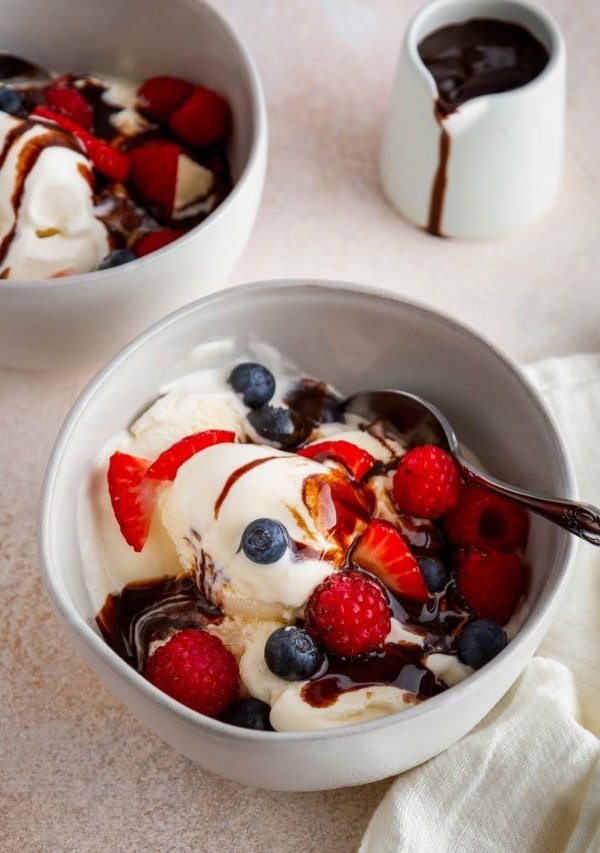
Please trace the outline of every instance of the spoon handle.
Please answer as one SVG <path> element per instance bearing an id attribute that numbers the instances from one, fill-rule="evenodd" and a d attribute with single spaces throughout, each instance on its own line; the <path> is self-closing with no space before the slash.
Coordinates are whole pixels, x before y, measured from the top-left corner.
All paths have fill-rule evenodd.
<path id="1" fill-rule="evenodd" d="M 592 505 L 568 500 L 550 499 L 534 495 L 508 485 L 490 476 L 486 476 L 475 470 L 460 456 L 456 456 L 462 474 L 469 482 L 486 488 L 500 495 L 545 518 L 594 545 L 600 546 L 600 509 Z"/>

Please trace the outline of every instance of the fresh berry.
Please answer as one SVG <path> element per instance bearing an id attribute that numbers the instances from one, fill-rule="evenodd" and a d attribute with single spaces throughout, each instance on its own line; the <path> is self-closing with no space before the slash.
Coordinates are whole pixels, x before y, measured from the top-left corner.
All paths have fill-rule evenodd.
<path id="1" fill-rule="evenodd" d="M 0 87 L 0 110 L 11 115 L 22 117 L 26 114 L 25 104 L 21 95 L 18 91 L 8 86 L 4 85 Z"/>
<path id="2" fill-rule="evenodd" d="M 206 147 L 223 141 L 226 137 L 230 121 L 229 107 L 226 101 L 218 94 L 212 90 L 204 87 L 196 87 L 189 98 L 170 116 L 169 123 L 171 129 L 175 135 L 189 145 L 195 147 Z"/>
<path id="3" fill-rule="evenodd" d="M 91 131 L 93 126 L 93 111 L 91 105 L 86 99 L 83 94 L 76 89 L 68 86 L 54 84 L 47 87 L 44 91 L 44 97 L 48 107 L 73 121 L 86 131 Z"/>
<path id="4" fill-rule="evenodd" d="M 305 629 L 289 625 L 275 630 L 267 639 L 264 652 L 265 661 L 270 671 L 284 680 L 293 681 L 299 681 L 308 679 L 316 673 L 323 663 L 323 656 L 313 638 Z"/>
<path id="5" fill-rule="evenodd" d="M 226 709 L 220 716 L 220 720 L 229 724 L 244 728 L 263 731 L 274 731 L 270 723 L 270 707 L 267 703 L 255 698 L 251 697 L 245 699 L 237 700 Z"/>
<path id="6" fill-rule="evenodd" d="M 247 418 L 249 423 L 260 437 L 284 449 L 288 449 L 299 445 L 305 440 L 311 429 L 310 424 L 302 420 L 293 410 L 281 407 L 266 405 L 250 411 Z"/>
<path id="7" fill-rule="evenodd" d="M 455 573 L 457 587 L 468 607 L 480 618 L 489 618 L 504 626 L 510 619 L 524 590 L 525 578 L 523 566 L 520 557 L 516 554 L 471 547 L 458 549 L 455 555 Z"/>
<path id="8" fill-rule="evenodd" d="M 174 480 L 180 466 L 194 455 L 208 447 L 222 443 L 232 443 L 235 439 L 235 432 L 225 430 L 205 430 L 200 432 L 184 437 L 159 455 L 150 466 L 146 473 L 146 477 L 158 480 L 169 481 Z"/>
<path id="9" fill-rule="evenodd" d="M 82 130 L 75 134 L 80 140 L 84 146 L 86 154 L 96 169 L 108 178 L 122 183 L 127 180 L 130 170 L 130 161 L 128 155 L 118 150 L 102 140 Z"/>
<path id="10" fill-rule="evenodd" d="M 458 640 L 458 655 L 461 661 L 475 669 L 479 669 L 492 659 L 506 646 L 507 640 L 506 635 L 500 625 L 490 619 L 477 619 L 467 623 L 460 633 Z"/>
<path id="11" fill-rule="evenodd" d="M 299 455 L 319 461 L 331 459 L 342 464 L 354 480 L 360 480 L 371 470 L 375 463 L 375 459 L 365 450 L 347 441 L 338 440 L 336 441 L 323 441 L 305 447 L 298 451 Z"/>
<path id="12" fill-rule="evenodd" d="M 117 451 L 110 458 L 107 472 L 108 488 L 113 510 L 123 536 L 129 545 L 137 552 L 141 551 L 147 539 L 156 502 L 157 490 L 157 481 L 147 481 L 145 476 L 150 464 L 148 460 Z"/>
<path id="13" fill-rule="evenodd" d="M 445 589 L 450 579 L 448 568 L 441 558 L 427 555 L 429 556 L 418 556 L 416 559 L 428 589 L 431 593 L 441 592 Z"/>
<path id="14" fill-rule="evenodd" d="M 432 445 L 422 445 L 407 451 L 401 459 L 393 479 L 393 497 L 396 505 L 400 511 L 420 518 L 438 518 L 457 504 L 461 485 L 456 465 L 450 456 L 440 448 Z"/>
<path id="15" fill-rule="evenodd" d="M 186 629 L 171 637 L 165 644 L 157 648 L 148 660 L 145 673 L 147 679 L 163 692 L 194 710 L 212 717 L 217 717 L 229 705 L 238 698 L 239 686 L 239 670 L 235 658 L 219 638 L 200 629 Z"/>
<path id="16" fill-rule="evenodd" d="M 133 189 L 142 201 L 158 206 L 165 217 L 170 218 L 173 212 L 176 189 L 178 165 L 181 149 L 177 144 L 165 142 L 156 142 L 137 147 L 130 152 L 131 166 L 131 173 L 130 178 Z"/>
<path id="17" fill-rule="evenodd" d="M 487 547 L 503 551 L 508 551 L 523 547 L 527 540 L 529 520 L 526 511 L 510 501 L 479 487 L 472 485 L 464 485 L 457 506 L 444 517 L 444 528 L 449 538 L 454 544 Z"/>
<path id="18" fill-rule="evenodd" d="M 108 269 L 128 263 L 136 258 L 135 254 L 130 249 L 124 248 L 120 248 L 111 252 L 103 258 L 99 265 L 99 270 Z"/>
<path id="19" fill-rule="evenodd" d="M 142 257 L 160 249 L 176 240 L 184 234 L 185 230 L 169 229 L 163 229 L 151 232 L 141 237 L 135 244 L 134 249 L 136 257 Z"/>
<path id="20" fill-rule="evenodd" d="M 159 122 L 165 122 L 173 112 L 185 102 L 193 92 L 193 85 L 184 79 L 170 76 L 158 76 L 146 79 L 137 91 L 138 108 L 149 117 Z"/>
<path id="21" fill-rule="evenodd" d="M 250 408 L 255 409 L 265 405 L 272 398 L 275 388 L 275 381 L 272 373 L 262 365 L 251 362 L 246 362 L 237 365 L 231 373 L 228 380 L 234 391 L 242 396 L 243 403 Z"/>
<path id="22" fill-rule="evenodd" d="M 260 564 L 270 564 L 279 560 L 289 547 L 289 537 L 286 529 L 281 523 L 273 519 L 261 518 L 253 521 L 246 527 L 242 535 L 241 546 L 244 553 L 251 561 Z"/>
<path id="23" fill-rule="evenodd" d="M 325 649 L 342 656 L 352 656 L 372 651 L 383 646 L 391 627 L 391 611 L 383 589 L 376 580 L 359 571 L 349 569 L 330 575 L 315 588 L 308 601 L 305 614 L 305 628 Z"/>
<path id="24" fill-rule="evenodd" d="M 86 154 L 98 171 L 115 181 L 123 182 L 127 179 L 130 169 L 130 161 L 128 155 L 112 147 L 107 143 L 91 134 L 82 128 L 75 122 L 43 105 L 39 105 L 31 113 L 32 117 L 54 122 L 77 138 L 83 147 Z"/>
<path id="25" fill-rule="evenodd" d="M 357 541 L 351 556 L 353 562 L 376 575 L 390 590 L 398 596 L 421 602 L 427 601 L 429 597 L 428 589 L 416 559 L 403 537 L 391 523 L 378 519 L 373 519 Z"/>

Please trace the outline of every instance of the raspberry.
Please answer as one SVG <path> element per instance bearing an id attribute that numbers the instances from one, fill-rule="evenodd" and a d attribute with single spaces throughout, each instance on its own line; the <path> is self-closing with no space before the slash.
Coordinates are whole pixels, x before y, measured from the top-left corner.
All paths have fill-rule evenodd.
<path id="1" fill-rule="evenodd" d="M 218 94 L 212 90 L 204 87 L 197 87 L 186 101 L 170 116 L 169 123 L 171 129 L 176 136 L 184 142 L 193 147 L 204 147 L 213 145 L 224 140 L 227 133 L 230 121 L 229 107 L 227 102 Z"/>
<path id="2" fill-rule="evenodd" d="M 158 647 L 147 662 L 145 677 L 158 688 L 181 703 L 207 716 L 216 717 L 234 701 L 238 698 L 240 677 L 237 662 L 219 638 L 200 629 L 186 629 L 174 635 L 165 645 Z"/>
<path id="3" fill-rule="evenodd" d="M 517 554 L 472 547 L 458 549 L 455 555 L 455 563 L 456 585 L 466 604 L 478 618 L 491 619 L 504 626 L 511 618 L 524 590 L 525 578 L 523 566 Z"/>
<path id="4" fill-rule="evenodd" d="M 188 99 L 194 89 L 193 85 L 184 79 L 164 75 L 146 79 L 137 91 L 138 106 L 151 118 L 161 122 L 166 121 L 171 114 Z"/>
<path id="5" fill-rule="evenodd" d="M 444 518 L 444 527 L 449 538 L 454 544 L 487 547 L 503 551 L 510 551 L 524 546 L 527 540 L 529 521 L 526 511 L 515 504 L 486 490 L 473 485 L 465 485 L 462 490 L 458 504 Z"/>
<path id="6" fill-rule="evenodd" d="M 418 517 L 436 519 L 455 506 L 459 498 L 461 484 L 457 468 L 452 458 L 440 448 L 432 445 L 422 445 L 409 450 L 401 459 L 393 479 L 393 497 L 399 511 Z"/>
<path id="7" fill-rule="evenodd" d="M 391 627 L 391 610 L 382 588 L 376 580 L 359 571 L 350 569 L 330 575 L 315 588 L 307 604 L 305 618 L 305 628 L 324 648 L 338 655 L 352 656 L 371 651 L 383 645 Z"/>

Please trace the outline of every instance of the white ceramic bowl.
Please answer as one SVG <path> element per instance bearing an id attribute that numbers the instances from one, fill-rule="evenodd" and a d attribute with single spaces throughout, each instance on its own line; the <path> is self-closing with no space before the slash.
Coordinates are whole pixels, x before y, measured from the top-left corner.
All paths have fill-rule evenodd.
<path id="1" fill-rule="evenodd" d="M 514 364 L 474 332 L 429 309 L 359 285 L 285 280 L 249 285 L 210 295 L 159 322 L 112 359 L 91 382 L 70 411 L 52 453 L 43 490 L 39 538 L 42 574 L 52 601 L 75 646 L 104 683 L 153 731 L 201 766 L 236 781 L 269 789 L 311 790 L 353 785 L 387 777 L 423 762 L 453 744 L 482 719 L 516 679 L 541 640 L 558 607 L 574 551 L 574 540 L 566 532 L 540 519 L 533 519 L 527 553 L 533 571 L 528 598 L 530 613 L 519 634 L 498 657 L 462 683 L 412 709 L 368 723 L 313 733 L 270 733 L 242 730 L 199 715 L 161 693 L 117 656 L 100 637 L 83 579 L 81 554 L 76 529 L 77 504 L 82 484 L 89 478 L 98 449 L 154 399 L 160 386 L 180 374 L 182 361 L 194 346 L 216 338 L 254 335 L 284 352 L 303 370 L 330 381 L 344 393 L 375 387 L 398 387 L 421 393 L 445 411 L 461 438 L 496 476 L 543 493 L 575 497 L 574 475 L 563 443 L 544 405 Z"/>
<path id="2" fill-rule="evenodd" d="M 172 74 L 203 83 L 222 93 L 232 106 L 233 126 L 229 155 L 234 187 L 229 196 L 203 223 L 168 247 L 130 264 L 105 271 L 42 281 L 0 281 L 0 364 L 33 368 L 67 368 L 84 363 L 102 362 L 144 328 L 179 307 L 223 285 L 244 249 L 256 216 L 264 182 L 267 148 L 267 128 L 263 92 L 253 61 L 244 45 L 217 11 L 202 0 L 103 0 L 97 3 L 74 0 L 21 0 L 4 4 L 0 24 L 0 48 L 9 49 L 52 70 L 88 71 L 139 81 L 156 74 Z M 42 19 L 42 28 L 31 24 Z"/>

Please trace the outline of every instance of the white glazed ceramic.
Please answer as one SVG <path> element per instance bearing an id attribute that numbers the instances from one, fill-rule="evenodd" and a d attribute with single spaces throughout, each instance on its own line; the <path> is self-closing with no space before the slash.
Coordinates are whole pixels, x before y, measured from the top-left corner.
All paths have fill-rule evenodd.
<path id="1" fill-rule="evenodd" d="M 432 192 L 440 162 L 441 128 L 433 112 L 438 88 L 416 49 L 424 37 L 444 26 L 476 18 L 494 18 L 514 22 L 527 28 L 547 49 L 551 58 L 542 73 L 527 85 L 511 91 L 473 98 L 443 120 L 450 146 L 440 230 L 443 236 L 470 238 L 499 238 L 538 219 L 553 204 L 561 183 L 563 158 L 566 58 L 565 42 L 557 25 L 545 10 L 527 0 L 430 0 L 412 20 L 404 35 L 380 153 L 380 176 L 385 193 L 405 217 L 424 229 L 429 226 Z"/>
<path id="2" fill-rule="evenodd" d="M 533 568 L 528 602 L 531 611 L 520 633 L 496 659 L 458 686 L 407 711 L 361 725 L 315 733 L 268 733 L 242 730 L 199 715 L 161 693 L 125 663 L 104 642 L 96 628 L 93 611 L 83 580 L 81 553 L 76 530 L 77 506 L 99 448 L 154 399 L 160 386 L 181 374 L 186 356 L 197 344 L 229 336 L 242 341 L 251 334 L 283 351 L 305 371 L 333 382 L 344 393 L 375 387 L 400 387 L 422 394 L 446 412 L 460 436 L 493 474 L 541 493 L 575 497 L 574 477 L 565 447 L 545 407 L 514 364 L 471 330 L 433 311 L 382 292 L 352 284 L 274 281 L 225 290 L 185 307 L 148 330 L 109 362 L 76 401 L 62 428 L 49 463 L 41 501 L 39 539 L 42 575 L 54 606 L 74 645 L 111 691 L 152 731 L 204 768 L 241 783 L 279 790 L 312 790 L 354 785 L 387 777 L 425 761 L 460 739 L 491 709 L 518 676 L 549 626 L 568 578 L 575 542 L 566 532 L 537 518 L 533 519 L 527 557 Z"/>
<path id="3" fill-rule="evenodd" d="M 0 20 L 0 48 L 9 49 L 50 69 L 88 71 L 140 81 L 155 74 L 173 74 L 204 83 L 224 94 L 232 107 L 233 129 L 229 153 L 235 189 L 199 227 L 166 248 L 130 264 L 105 271 L 42 281 L 0 281 L 0 363 L 11 366 L 38 368 L 69 368 L 82 363 L 101 363 L 143 329 L 171 311 L 224 284 L 244 248 L 256 216 L 264 182 L 267 147 L 266 112 L 261 84 L 249 53 L 226 21 L 205 0 L 101 0 L 6 0 Z M 42 19 L 42 28 L 32 24 Z"/>

